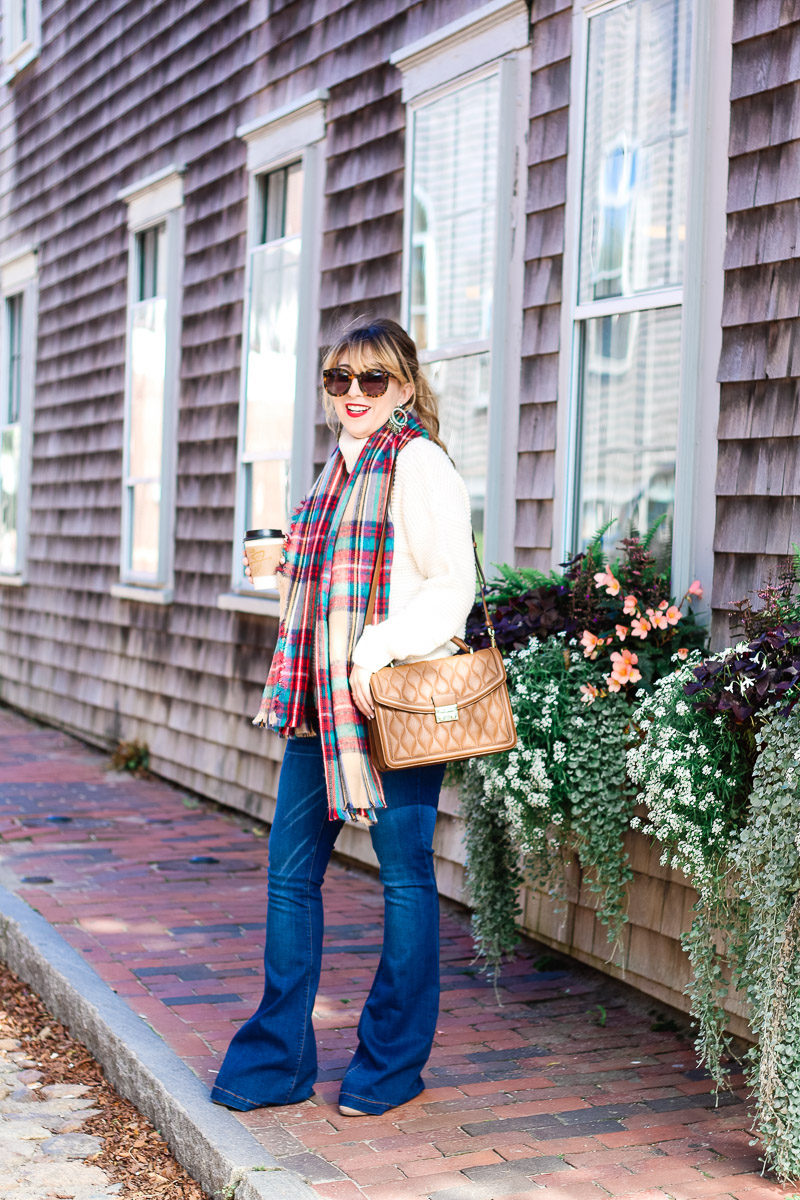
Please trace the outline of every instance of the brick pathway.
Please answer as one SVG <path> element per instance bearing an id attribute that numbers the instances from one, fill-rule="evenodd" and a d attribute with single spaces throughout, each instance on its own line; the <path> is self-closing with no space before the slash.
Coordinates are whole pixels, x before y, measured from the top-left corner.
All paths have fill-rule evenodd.
<path id="1" fill-rule="evenodd" d="M 742 1090 L 715 1103 L 683 1031 L 672 1031 L 646 1000 L 593 972 L 552 957 L 531 943 L 503 975 L 500 1008 L 490 987 L 474 972 L 467 916 L 453 906 L 442 905 L 442 1004 L 437 1039 L 420 1098 L 379 1118 L 344 1119 L 335 1107 L 339 1081 L 355 1044 L 355 1027 L 380 951 L 382 897 L 375 878 L 333 863 L 324 886 L 327 924 L 323 977 L 315 1011 L 321 1070 L 315 1097 L 299 1105 L 244 1114 L 240 1118 L 268 1150 L 309 1178 L 322 1199 L 333 1200 L 532 1200 L 603 1200 L 761 1199 L 795 1194 L 759 1176 L 758 1146 L 752 1146 Z M 82 744 L 0 707 L 0 833 L 5 882 L 47 919 L 205 1081 L 210 1082 L 232 1031 L 260 998 L 266 839 L 251 819 L 183 794 L 167 784 L 107 773 L 105 757 Z"/>

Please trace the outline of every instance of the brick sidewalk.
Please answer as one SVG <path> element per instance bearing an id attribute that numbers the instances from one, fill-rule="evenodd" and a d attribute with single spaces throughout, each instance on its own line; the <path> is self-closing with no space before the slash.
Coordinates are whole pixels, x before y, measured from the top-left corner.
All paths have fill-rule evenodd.
<path id="1" fill-rule="evenodd" d="M 325 883 L 326 935 L 322 981 L 315 1011 L 321 1070 L 315 1097 L 299 1105 L 239 1115 L 241 1120 L 279 1161 L 306 1176 L 326 1200 L 530 1200 L 541 1195 L 544 1200 L 693 1200 L 700 1197 L 751 1200 L 795 1194 L 759 1176 L 758 1147 L 751 1146 L 744 1092 L 723 1096 L 717 1109 L 685 1033 L 668 1031 L 645 999 L 591 971 L 553 958 L 531 943 L 502 974 L 501 1005 L 473 967 L 468 918 L 452 905 L 442 905 L 442 1006 L 436 1042 L 420 1098 L 380 1118 L 344 1119 L 335 1107 L 339 1081 L 355 1044 L 355 1026 L 376 965 L 381 941 L 382 896 L 376 878 L 333 862 Z M 210 1083 L 234 1027 L 251 1013 L 261 995 L 266 839 L 251 819 L 185 795 L 161 781 L 142 781 L 107 772 L 105 757 L 79 742 L 0 707 L 0 836 L 6 882 L 53 926 L 206 1083 Z"/>

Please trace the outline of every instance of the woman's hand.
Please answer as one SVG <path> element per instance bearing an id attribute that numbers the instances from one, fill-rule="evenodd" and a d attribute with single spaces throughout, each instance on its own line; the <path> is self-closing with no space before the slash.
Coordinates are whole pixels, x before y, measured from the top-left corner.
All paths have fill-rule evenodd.
<path id="1" fill-rule="evenodd" d="M 247 556 L 246 554 L 243 554 L 244 573 L 249 580 L 253 583 L 252 575 Z"/>
<path id="2" fill-rule="evenodd" d="M 371 673 L 364 668 L 354 665 L 349 678 L 351 692 L 355 705 L 362 714 L 369 718 L 374 718 L 374 709 L 369 684 Z"/>

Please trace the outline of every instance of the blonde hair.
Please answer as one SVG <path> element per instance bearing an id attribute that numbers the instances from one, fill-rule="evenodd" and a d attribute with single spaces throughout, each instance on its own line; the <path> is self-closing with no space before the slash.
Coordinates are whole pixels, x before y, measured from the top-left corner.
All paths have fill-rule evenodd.
<path id="1" fill-rule="evenodd" d="M 345 328 L 339 337 L 326 351 L 323 358 L 323 370 L 334 366 L 345 356 L 354 354 L 360 357 L 365 365 L 381 367 L 402 384 L 409 383 L 414 387 L 411 402 L 414 412 L 431 439 L 446 452 L 446 448 L 439 435 L 438 401 L 419 363 L 416 345 L 408 333 L 396 322 L 388 318 L 377 318 L 369 322 Z M 329 425 L 335 430 L 335 412 L 327 393 L 322 393 Z"/>

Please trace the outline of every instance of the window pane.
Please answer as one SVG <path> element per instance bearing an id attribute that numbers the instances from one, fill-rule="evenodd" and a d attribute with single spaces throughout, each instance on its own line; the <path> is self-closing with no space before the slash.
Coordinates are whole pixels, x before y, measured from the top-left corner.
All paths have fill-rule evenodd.
<path id="1" fill-rule="evenodd" d="M 420 348 L 434 348 L 455 342 L 480 340 L 490 336 L 494 263 L 498 158 L 499 76 L 493 75 L 416 109 L 414 120 L 412 230 L 411 235 L 411 298 L 410 330 Z"/>
<path id="2" fill-rule="evenodd" d="M 583 547 L 608 520 L 615 519 L 603 542 L 609 551 L 634 527 L 644 534 L 664 513 L 668 516 L 658 533 L 653 547 L 661 558 L 668 557 L 674 496 L 679 387 L 681 310 L 677 307 L 598 318 L 583 323 L 580 453 L 580 483 L 578 501 L 579 539 Z"/>
<path id="3" fill-rule="evenodd" d="M 289 462 L 281 459 L 254 461 L 245 465 L 246 510 L 245 517 L 245 528 L 271 528 L 288 529 L 288 508 Z"/>
<path id="4" fill-rule="evenodd" d="M 8 390 L 7 402 L 8 420 L 10 424 L 19 420 L 21 404 L 21 377 L 22 315 L 23 295 L 20 294 L 6 298 L 6 331 Z"/>
<path id="5" fill-rule="evenodd" d="M 290 457 L 291 453 L 295 395 L 299 265 L 301 242 L 299 237 L 275 246 L 260 247 L 253 251 L 251 262 L 251 289 L 246 392 L 245 450 L 247 457 L 269 454 Z"/>
<path id="6" fill-rule="evenodd" d="M 159 562 L 160 482 L 134 484 L 129 491 L 132 506 L 131 537 L 131 569 L 138 574 L 153 576 L 158 574 Z"/>
<path id="7" fill-rule="evenodd" d="M 579 298 L 582 303 L 605 297 L 627 295 L 681 283 L 686 219 L 688 123 L 692 0 L 632 0 L 590 19 L 589 35 L 579 277 Z"/>
<path id="8" fill-rule="evenodd" d="M 426 368 L 439 399 L 440 435 L 468 487 L 472 509 L 473 525 L 477 535 L 483 529 L 486 495 L 489 386 L 490 354 L 483 354 L 442 361 Z"/>
<path id="9" fill-rule="evenodd" d="M 19 424 L 3 429 L 0 433 L 0 571 L 10 573 L 16 572 L 18 564 L 18 495 L 19 489 L 21 430 Z"/>
<path id="10" fill-rule="evenodd" d="M 166 256 L 165 252 L 166 236 L 166 229 L 163 224 L 144 230 L 136 235 L 138 264 L 137 301 L 146 300 L 166 293 Z"/>
<path id="11" fill-rule="evenodd" d="M 298 235 L 301 230 L 303 172 L 301 163 L 295 163 L 290 166 L 270 173 L 261 177 L 262 199 L 262 221 L 260 241 L 264 243 Z"/>
<path id="12" fill-rule="evenodd" d="M 129 476 L 138 479 L 158 479 L 161 473 L 163 412 L 166 351 L 166 298 L 159 297 L 133 305 L 131 340 L 131 398 Z"/>

